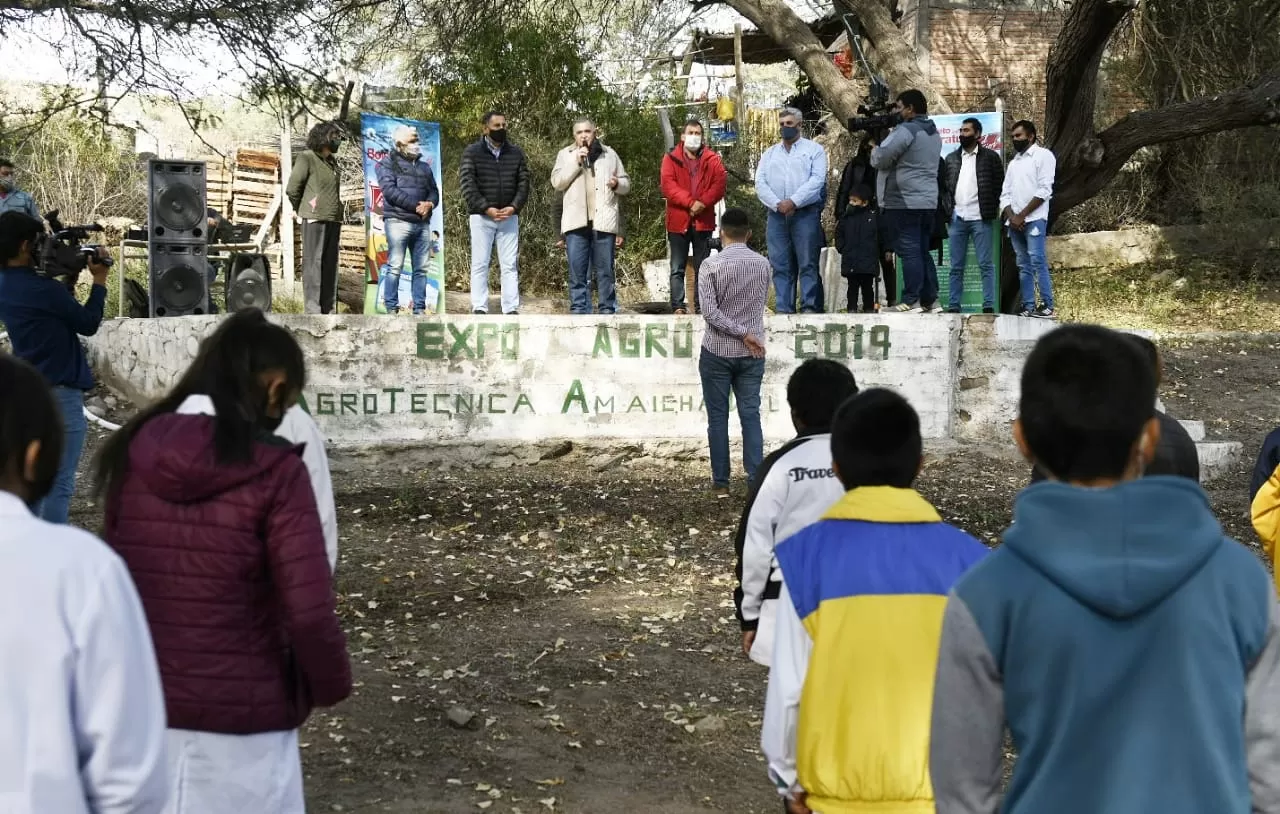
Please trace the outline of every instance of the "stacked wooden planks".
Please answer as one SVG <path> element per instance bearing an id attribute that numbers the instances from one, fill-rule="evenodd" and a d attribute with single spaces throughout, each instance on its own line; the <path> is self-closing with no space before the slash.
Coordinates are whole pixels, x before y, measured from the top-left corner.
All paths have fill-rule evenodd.
<path id="1" fill-rule="evenodd" d="M 257 150 L 241 149 L 236 151 L 232 183 L 231 220 L 236 223 L 248 223 L 261 224 L 268 215 L 278 218 L 278 212 L 271 213 L 272 205 L 280 192 L 280 156 L 276 153 Z"/>
<path id="2" fill-rule="evenodd" d="M 226 216 L 229 215 L 232 197 L 232 167 L 223 159 L 219 157 L 210 157 L 203 159 L 206 163 L 207 193 L 207 206 Z"/>

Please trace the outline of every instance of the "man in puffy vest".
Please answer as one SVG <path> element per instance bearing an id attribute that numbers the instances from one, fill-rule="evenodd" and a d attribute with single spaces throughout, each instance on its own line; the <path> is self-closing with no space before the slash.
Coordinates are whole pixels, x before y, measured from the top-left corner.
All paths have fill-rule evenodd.
<path id="1" fill-rule="evenodd" d="M 399 309 L 399 285 L 406 252 L 411 255 L 413 314 L 422 314 L 426 307 L 426 295 L 431 243 L 431 220 L 440 200 L 439 189 L 430 164 L 424 160 L 418 132 L 412 126 L 400 125 L 393 132 L 394 148 L 377 167 L 377 176 L 383 199 L 383 215 L 388 246 L 387 276 L 385 302 L 388 313 L 397 313 Z"/>

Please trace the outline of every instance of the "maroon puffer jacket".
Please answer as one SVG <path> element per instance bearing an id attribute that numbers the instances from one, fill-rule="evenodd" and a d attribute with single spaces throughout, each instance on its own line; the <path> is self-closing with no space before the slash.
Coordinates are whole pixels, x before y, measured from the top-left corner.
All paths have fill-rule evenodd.
<path id="1" fill-rule="evenodd" d="M 349 696 L 352 681 L 344 634 L 339 625 L 321 526 L 300 447 L 257 442 L 252 462 L 230 467 L 215 462 L 211 416 L 164 414 L 145 423 L 130 446 L 128 473 L 106 507 L 105 540 L 125 559 L 142 600 L 158 658 L 170 727 L 228 734 L 247 734 L 298 728 L 314 706 L 331 706 Z"/>

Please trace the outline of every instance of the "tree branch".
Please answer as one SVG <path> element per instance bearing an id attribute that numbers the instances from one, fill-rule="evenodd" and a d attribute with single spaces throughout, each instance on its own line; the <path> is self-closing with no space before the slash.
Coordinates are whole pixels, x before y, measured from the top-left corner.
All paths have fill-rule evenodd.
<path id="1" fill-rule="evenodd" d="M 857 87 L 843 77 L 812 30 L 781 0 L 725 0 L 725 4 L 742 14 L 777 43 L 785 48 L 834 112 L 843 120 L 857 115 L 856 109 L 861 100 Z"/>
<path id="2" fill-rule="evenodd" d="M 1246 87 L 1226 93 L 1195 99 L 1184 103 L 1131 113 L 1099 134 L 1082 139 L 1076 152 L 1076 161 L 1058 176 L 1052 212 L 1055 218 L 1101 191 L 1121 170 L 1129 159 L 1140 149 L 1160 144 L 1258 125 L 1274 125 L 1280 122 L 1280 69 L 1276 69 Z"/>
<path id="3" fill-rule="evenodd" d="M 1070 5 L 1049 56 L 1046 73 L 1046 106 L 1043 133 L 1046 143 L 1059 152 L 1060 158 L 1070 161 L 1070 152 L 1093 132 L 1099 67 L 1107 44 L 1118 25 L 1138 4 L 1138 0 L 1078 0 Z"/>

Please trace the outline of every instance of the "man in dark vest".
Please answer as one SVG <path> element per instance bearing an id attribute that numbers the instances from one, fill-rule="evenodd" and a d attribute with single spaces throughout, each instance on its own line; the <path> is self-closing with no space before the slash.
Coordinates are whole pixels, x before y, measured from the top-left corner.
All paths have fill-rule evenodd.
<path id="1" fill-rule="evenodd" d="M 999 154 L 981 144 L 982 126 L 977 118 L 968 118 L 963 121 L 960 131 L 960 147 L 946 156 L 947 197 L 955 203 L 949 231 L 951 267 L 948 313 L 960 313 L 966 256 L 971 238 L 974 245 L 981 272 L 983 296 L 983 313 L 995 313 L 993 234 L 992 223 L 999 215 L 999 201 L 1004 178 L 1004 167 Z"/>

